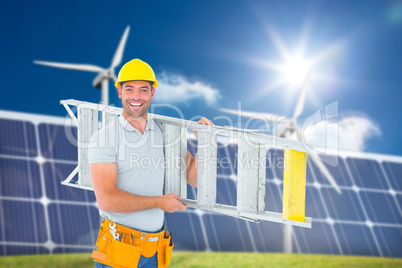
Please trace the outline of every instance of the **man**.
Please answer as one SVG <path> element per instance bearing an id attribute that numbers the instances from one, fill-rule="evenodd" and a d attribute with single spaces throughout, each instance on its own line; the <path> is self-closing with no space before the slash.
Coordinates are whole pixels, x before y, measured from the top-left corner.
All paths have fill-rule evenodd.
<path id="1" fill-rule="evenodd" d="M 120 70 L 116 84 L 119 96 L 122 100 L 123 112 L 116 121 L 109 124 L 93 135 L 91 142 L 96 142 L 99 146 L 89 150 L 89 158 L 91 178 L 100 213 L 105 219 L 101 227 L 96 245 L 97 249 L 92 255 L 95 259 L 96 267 L 151 267 L 164 267 L 169 264 L 171 252 L 173 247 L 169 234 L 164 231 L 164 212 L 173 212 L 187 209 L 180 201 L 181 197 L 173 193 L 163 195 L 164 175 L 164 169 L 159 160 L 164 159 L 163 144 L 163 135 L 161 129 L 148 115 L 148 109 L 154 97 L 155 89 L 158 85 L 152 68 L 146 63 L 138 59 L 134 59 L 123 66 Z M 197 154 L 194 159 L 191 154 L 187 151 L 187 164 L 188 184 L 197 187 L 197 172 L 196 168 Z M 144 167 L 138 164 L 138 158 L 160 164 Z M 203 118 L 197 123 L 212 125 L 210 120 Z"/>

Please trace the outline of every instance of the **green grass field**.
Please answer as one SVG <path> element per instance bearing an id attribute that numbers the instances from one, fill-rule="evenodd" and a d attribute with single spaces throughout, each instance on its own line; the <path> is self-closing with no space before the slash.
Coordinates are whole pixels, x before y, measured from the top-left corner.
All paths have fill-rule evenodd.
<path id="1" fill-rule="evenodd" d="M 367 268 L 372 267 L 402 267 L 402 259 L 369 257 L 351 256 L 291 254 L 253 253 L 228 253 L 194 252 L 174 252 L 170 267 L 266 267 L 363 267 Z M 83 254 L 66 254 L 14 256 L 0 257 L 0 267 L 18 267 L 63 268 L 78 267 L 82 268 L 91 267 L 95 267 L 89 253 Z"/>

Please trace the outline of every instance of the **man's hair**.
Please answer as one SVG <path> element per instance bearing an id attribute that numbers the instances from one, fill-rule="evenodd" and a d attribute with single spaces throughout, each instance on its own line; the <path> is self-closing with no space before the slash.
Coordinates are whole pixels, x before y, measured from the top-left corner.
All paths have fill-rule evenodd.
<path id="1" fill-rule="evenodd" d="M 152 90 L 154 82 L 152 81 L 145 81 L 148 82 L 150 85 Z M 120 85 L 123 89 L 123 85 L 127 82 L 131 82 L 129 81 L 122 81 L 124 82 L 120 82 Z M 131 80 L 134 81 L 138 81 L 136 80 Z M 144 81 L 146 80 L 142 80 L 140 81 Z"/>

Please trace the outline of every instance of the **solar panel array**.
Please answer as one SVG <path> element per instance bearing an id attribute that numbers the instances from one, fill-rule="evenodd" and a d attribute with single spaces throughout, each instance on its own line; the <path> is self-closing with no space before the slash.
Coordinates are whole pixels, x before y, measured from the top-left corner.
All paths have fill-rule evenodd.
<path id="1" fill-rule="evenodd" d="M 77 148 L 74 142 L 69 141 L 67 132 L 76 137 L 76 128 L 66 125 L 62 118 L 1 111 L 0 116 L 0 255 L 55 253 L 88 252 L 94 248 L 100 222 L 97 205 L 93 192 L 65 186 L 60 184 L 77 165 Z M 332 188 L 312 161 L 308 159 L 306 197 L 306 216 L 313 218 L 312 229 L 293 227 L 292 238 L 292 252 L 309 253 L 384 256 L 402 258 L 402 157 L 357 153 L 342 152 L 338 158 L 339 165 L 335 167 L 327 166 L 342 190 L 341 196 Z M 166 228 L 173 234 L 176 250 L 279 252 L 284 252 L 284 225 L 270 222 L 255 223 L 196 209 L 170 214 L 166 213 Z M 236 159 L 237 145 L 228 143 L 218 151 L 217 203 L 236 205 Z M 267 152 L 267 168 L 266 199 L 266 210 L 282 212 L 282 187 L 283 169 L 280 164 L 283 159 L 283 151 L 270 148 Z M 196 199 L 196 189 L 188 186 L 188 198 Z M 196 142 L 189 140 L 188 149 L 195 154 Z"/>

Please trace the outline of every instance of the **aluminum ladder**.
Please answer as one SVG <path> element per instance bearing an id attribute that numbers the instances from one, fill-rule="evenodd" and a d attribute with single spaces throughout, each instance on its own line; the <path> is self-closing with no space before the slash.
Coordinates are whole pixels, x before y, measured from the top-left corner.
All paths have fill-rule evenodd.
<path id="1" fill-rule="evenodd" d="M 302 227 L 311 228 L 311 218 L 305 216 L 306 168 L 307 154 L 301 142 L 262 134 L 255 131 L 228 127 L 205 125 L 201 125 L 196 122 L 148 113 L 161 127 L 165 138 L 164 146 L 166 163 L 164 190 L 165 194 L 173 192 L 182 197 L 182 201 L 186 206 L 224 214 L 256 222 L 267 221 L 289 224 Z M 90 177 L 88 159 L 88 145 L 91 137 L 101 126 L 116 119 L 118 115 L 122 113 L 122 109 L 109 106 L 70 99 L 59 101 L 67 110 L 77 128 L 78 165 L 62 183 L 62 184 L 83 189 L 93 190 Z M 217 157 L 218 135 L 237 140 L 238 145 L 237 162 L 237 206 L 233 206 L 216 203 L 217 185 Z M 283 212 L 279 213 L 265 210 L 266 168 L 265 164 L 266 156 L 266 150 L 270 147 L 284 148 Z M 187 149 L 187 129 L 198 130 L 197 200 L 187 199 L 187 171 L 186 167 Z M 99 123 L 98 116 L 101 111 L 104 124 Z M 76 107 L 77 117 L 73 111 L 70 106 Z M 78 180 L 73 182 L 73 178 L 78 172 Z"/>

